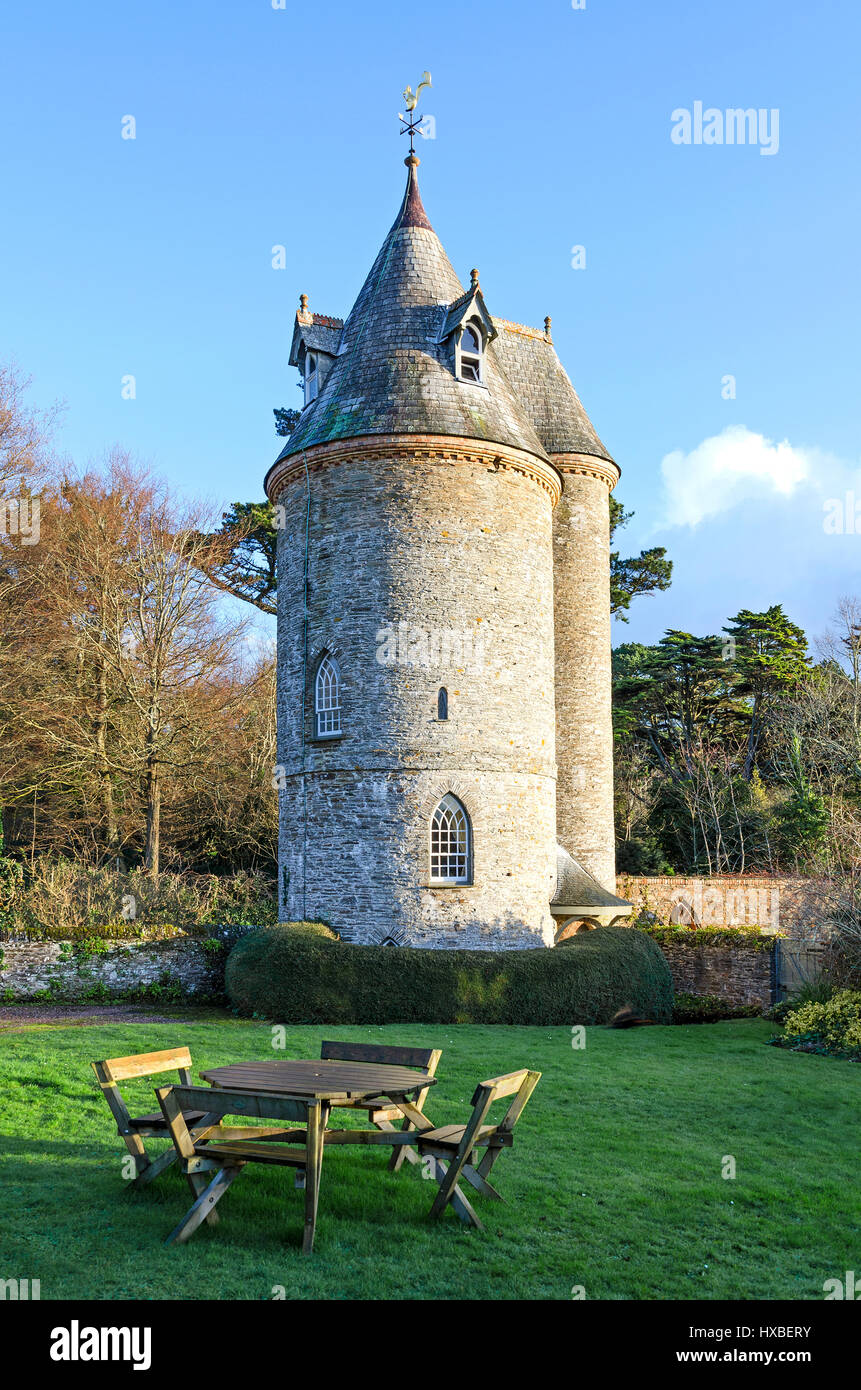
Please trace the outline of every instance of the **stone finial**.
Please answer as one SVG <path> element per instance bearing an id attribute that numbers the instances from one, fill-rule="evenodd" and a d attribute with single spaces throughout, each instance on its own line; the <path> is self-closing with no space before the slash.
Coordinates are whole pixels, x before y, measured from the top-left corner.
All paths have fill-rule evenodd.
<path id="1" fill-rule="evenodd" d="M 471 288 L 474 290 L 479 288 L 479 269 L 473 268 L 470 273 L 471 277 Z"/>
<path id="2" fill-rule="evenodd" d="M 304 294 L 300 294 L 300 312 L 304 314 L 308 312 L 308 295 L 303 293 Z"/>
<path id="3" fill-rule="evenodd" d="M 545 335 L 548 340 L 552 341 L 551 328 L 551 316 L 546 316 L 544 320 L 544 327 Z"/>

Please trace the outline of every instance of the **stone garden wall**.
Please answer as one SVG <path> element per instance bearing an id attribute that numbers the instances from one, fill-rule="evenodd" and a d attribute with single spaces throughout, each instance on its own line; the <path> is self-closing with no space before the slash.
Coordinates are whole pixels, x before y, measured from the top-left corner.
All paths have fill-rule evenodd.
<path id="1" fill-rule="evenodd" d="M 0 1004 L 51 997 L 61 1000 L 83 1000 L 88 998 L 119 997 L 146 989 L 154 999 L 164 992 L 203 998 L 221 993 L 223 985 L 223 954 L 219 946 L 183 936 L 165 940 L 105 943 L 93 954 L 65 942 L 3 942 L 0 964 Z"/>
<path id="2" fill-rule="evenodd" d="M 661 940 L 658 944 L 670 964 L 675 993 L 715 996 L 733 1005 L 759 1004 L 766 1010 L 774 1000 L 773 967 L 774 948 L 771 943 L 765 948 L 739 942 L 731 947 L 712 945 L 697 947 L 688 943 L 678 944 Z"/>

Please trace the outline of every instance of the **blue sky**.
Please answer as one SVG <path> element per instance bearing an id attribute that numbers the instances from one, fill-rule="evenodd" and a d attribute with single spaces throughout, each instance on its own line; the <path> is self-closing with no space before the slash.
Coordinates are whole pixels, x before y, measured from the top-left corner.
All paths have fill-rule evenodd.
<path id="1" fill-rule="evenodd" d="M 422 197 L 461 279 L 477 264 L 490 312 L 537 326 L 550 313 L 556 346 L 598 430 L 623 468 L 618 496 L 636 512 L 622 545 L 665 544 L 677 567 L 670 592 L 637 604 L 615 640 L 655 640 L 666 626 L 713 632 L 736 609 L 780 602 L 812 634 L 822 630 L 840 594 L 857 591 L 861 534 L 825 533 L 824 503 L 861 491 L 859 359 L 859 8 L 849 1 L 730 0 L 710 4 L 551 0 L 481 3 L 272 5 L 272 0 L 73 5 L 48 2 L 6 10 L 3 25 L 4 216 L 0 225 L 0 351 L 33 376 L 33 399 L 67 403 L 59 443 L 80 463 L 121 443 L 185 490 L 222 502 L 255 497 L 277 449 L 271 408 L 300 400 L 286 355 L 300 291 L 318 312 L 345 315 L 396 212 L 402 192 L 401 89 L 430 68 L 436 139 L 420 141 Z M 672 142 L 673 111 L 703 107 L 779 110 L 779 147 Z M 137 399 L 122 400 L 121 378 L 135 375 Z M 585 246 L 586 268 L 571 269 L 571 247 Z M 120 138 L 125 115 L 136 117 L 136 139 Z M 274 245 L 286 246 L 286 269 L 271 267 Z M 725 376 L 735 377 L 735 399 L 725 399 Z"/>

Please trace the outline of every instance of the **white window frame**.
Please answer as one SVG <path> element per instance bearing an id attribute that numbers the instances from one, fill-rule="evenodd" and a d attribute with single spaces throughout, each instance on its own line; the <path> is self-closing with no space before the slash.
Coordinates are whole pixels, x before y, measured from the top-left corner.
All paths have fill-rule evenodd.
<path id="1" fill-rule="evenodd" d="M 328 652 L 323 655 L 318 665 L 314 683 L 315 697 L 315 732 L 318 739 L 339 737 L 343 733 L 341 717 L 342 713 L 341 695 L 342 681 L 339 665 L 334 656 Z"/>
<path id="2" fill-rule="evenodd" d="M 483 384 L 484 338 L 481 326 L 477 320 L 471 318 L 462 327 L 458 342 L 458 375 L 460 380 L 475 384 Z M 478 353 L 463 350 L 463 338 L 467 328 L 473 333 L 478 342 Z M 464 374 L 465 361 L 476 368 L 477 376 L 468 376 Z"/>
<path id="3" fill-rule="evenodd" d="M 470 884 L 472 880 L 472 828 L 466 808 L 454 794 L 449 792 L 441 799 L 430 818 L 429 829 L 429 880 L 432 886 L 460 886 Z"/>
<path id="4" fill-rule="evenodd" d="M 306 352 L 304 364 L 305 368 L 304 379 L 304 401 L 306 406 L 314 400 L 318 393 L 318 363 L 317 354 L 310 352 Z"/>

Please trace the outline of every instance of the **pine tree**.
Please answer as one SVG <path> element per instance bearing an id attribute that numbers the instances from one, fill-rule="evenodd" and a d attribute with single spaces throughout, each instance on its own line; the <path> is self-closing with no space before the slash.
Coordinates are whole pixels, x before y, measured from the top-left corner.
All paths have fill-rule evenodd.
<path id="1" fill-rule="evenodd" d="M 750 780 L 765 738 L 769 716 L 780 697 L 791 692 L 810 668 L 806 637 L 802 629 L 790 621 L 780 605 L 774 605 L 764 612 L 757 613 L 743 608 L 722 630 L 728 634 L 729 658 L 739 678 L 738 692 L 748 703 L 750 711 L 744 778 Z"/>
<path id="2" fill-rule="evenodd" d="M 671 586 L 672 562 L 666 559 L 666 549 L 662 546 L 639 552 L 639 556 L 621 559 L 618 551 L 612 551 L 610 556 L 611 574 L 611 614 L 627 623 L 626 611 L 635 597 L 666 590 Z M 612 543 L 615 532 L 630 520 L 634 512 L 625 512 L 621 503 L 611 495 L 609 500 L 610 510 L 610 535 Z"/>

